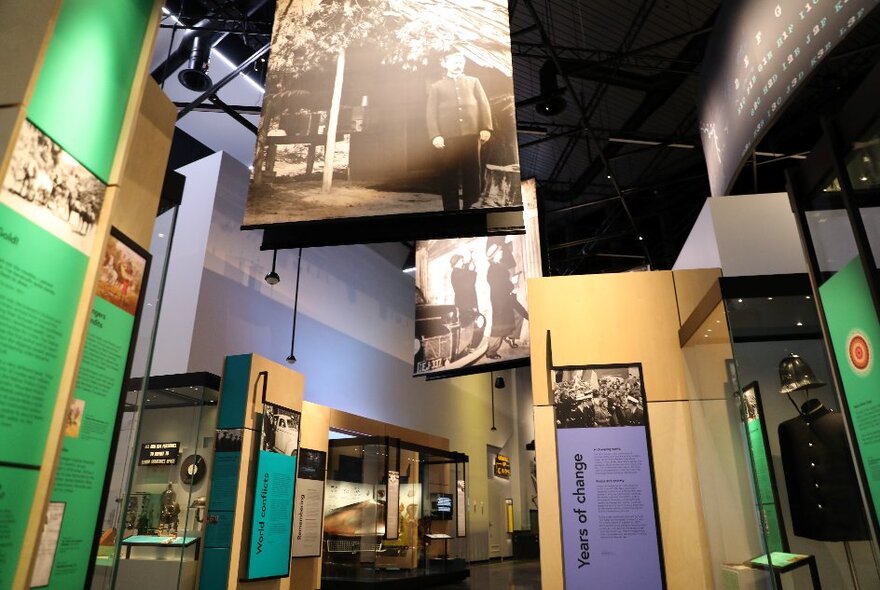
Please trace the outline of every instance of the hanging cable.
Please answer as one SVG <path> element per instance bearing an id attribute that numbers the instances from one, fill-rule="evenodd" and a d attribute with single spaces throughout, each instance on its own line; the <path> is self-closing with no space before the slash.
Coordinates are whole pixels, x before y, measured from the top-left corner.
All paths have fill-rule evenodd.
<path id="1" fill-rule="evenodd" d="M 290 354 L 286 360 L 289 364 L 294 364 L 297 360 L 294 353 L 297 313 L 301 269 L 302 255 L 302 248 L 299 248 L 298 257 L 297 273 L 296 274 L 295 288 L 293 312 L 293 317 Z"/>

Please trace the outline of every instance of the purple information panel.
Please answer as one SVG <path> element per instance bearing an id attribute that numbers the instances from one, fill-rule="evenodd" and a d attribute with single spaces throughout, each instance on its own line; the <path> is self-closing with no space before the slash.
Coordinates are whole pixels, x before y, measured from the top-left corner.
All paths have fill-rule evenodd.
<path id="1" fill-rule="evenodd" d="M 609 588 L 651 590 L 665 588 L 661 543 L 656 508 L 646 404 L 640 364 L 554 368 L 554 402 L 556 410 L 557 439 L 565 587 L 570 590 L 586 588 Z"/>

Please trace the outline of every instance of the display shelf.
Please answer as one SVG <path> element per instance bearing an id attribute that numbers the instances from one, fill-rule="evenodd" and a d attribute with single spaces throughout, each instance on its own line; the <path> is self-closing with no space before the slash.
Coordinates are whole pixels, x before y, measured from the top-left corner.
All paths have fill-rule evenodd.
<path id="1" fill-rule="evenodd" d="M 198 560 L 200 551 L 201 537 L 191 536 L 182 536 L 178 537 L 162 536 L 136 535 L 122 540 L 122 544 L 126 549 L 126 559 L 131 559 L 131 551 L 133 547 L 163 547 L 186 548 L 195 545 L 195 552 L 194 559 Z"/>
<path id="2" fill-rule="evenodd" d="M 750 560 L 745 564 L 752 568 L 771 571 L 774 578 L 776 588 L 783 588 L 781 575 L 805 566 L 809 568 L 812 583 L 814 590 L 821 590 L 821 584 L 815 558 L 813 555 L 805 555 L 780 552 L 772 552 L 772 553 L 761 555 Z"/>

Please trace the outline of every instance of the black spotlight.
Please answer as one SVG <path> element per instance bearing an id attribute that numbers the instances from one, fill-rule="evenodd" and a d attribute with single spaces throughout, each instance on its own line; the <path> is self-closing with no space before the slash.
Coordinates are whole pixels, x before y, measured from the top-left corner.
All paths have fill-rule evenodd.
<path id="1" fill-rule="evenodd" d="M 264 280 L 270 285 L 277 285 L 280 281 L 280 277 L 275 269 L 276 266 L 277 250 L 273 250 L 273 255 L 272 268 L 270 272 L 265 275 Z"/>
<path id="2" fill-rule="evenodd" d="M 185 88 L 197 92 L 204 92 L 212 86 L 211 78 L 207 74 L 209 66 L 211 48 L 210 44 L 206 38 L 198 36 L 193 37 L 188 67 L 182 70 L 178 74 L 178 80 Z"/>
<path id="3" fill-rule="evenodd" d="M 286 362 L 289 364 L 295 364 L 297 360 L 295 356 L 292 354 L 291 354 L 286 358 Z"/>
<path id="4" fill-rule="evenodd" d="M 535 104 L 535 109 L 537 114 L 548 117 L 557 115 L 563 112 L 567 106 L 567 102 L 561 95 L 564 91 L 559 88 L 557 82 L 558 71 L 552 60 L 547 60 L 541 68 L 539 72 L 539 76 L 541 92 L 541 96 L 547 98 Z"/>
<path id="5" fill-rule="evenodd" d="M 535 104 L 535 110 L 540 115 L 549 117 L 557 115 L 563 112 L 567 106 L 566 100 L 560 96 L 555 96 L 546 101 L 540 102 Z"/>

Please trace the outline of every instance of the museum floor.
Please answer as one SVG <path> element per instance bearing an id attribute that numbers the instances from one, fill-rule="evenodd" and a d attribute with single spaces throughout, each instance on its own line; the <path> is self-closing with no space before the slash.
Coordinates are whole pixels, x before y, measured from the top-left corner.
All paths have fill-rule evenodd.
<path id="1" fill-rule="evenodd" d="M 469 564 L 470 576 L 467 580 L 454 584 L 434 587 L 439 590 L 539 590 L 541 586 L 540 581 L 540 562 L 536 560 L 507 560 L 485 563 Z"/>

